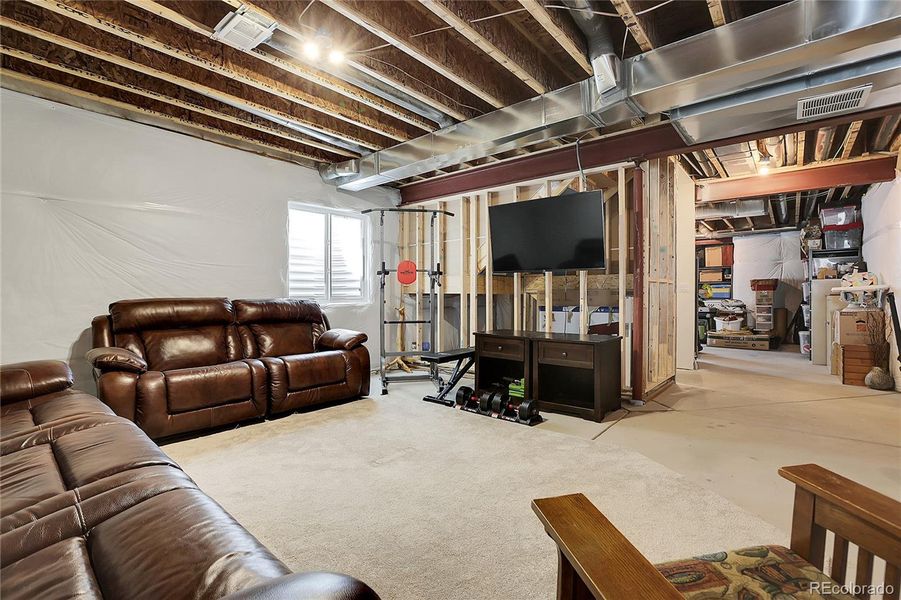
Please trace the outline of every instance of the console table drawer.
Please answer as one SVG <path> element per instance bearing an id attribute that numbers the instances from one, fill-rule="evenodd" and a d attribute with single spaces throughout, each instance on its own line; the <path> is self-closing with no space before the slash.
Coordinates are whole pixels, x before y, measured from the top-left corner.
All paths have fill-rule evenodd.
<path id="1" fill-rule="evenodd" d="M 575 344 L 555 342 L 542 342 L 538 344 L 538 363 L 592 369 L 594 361 L 594 353 L 593 346 L 588 344 Z"/>
<path id="2" fill-rule="evenodd" d="M 515 360 L 524 360 L 525 356 L 525 344 L 524 340 L 486 337 L 480 337 L 479 346 L 479 353 L 484 356 L 496 358 Z"/>

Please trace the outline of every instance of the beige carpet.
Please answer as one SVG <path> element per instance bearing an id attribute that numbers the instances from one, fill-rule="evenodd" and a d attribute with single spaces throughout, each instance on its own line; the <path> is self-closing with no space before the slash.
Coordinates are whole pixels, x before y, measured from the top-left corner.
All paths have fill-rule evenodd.
<path id="1" fill-rule="evenodd" d="M 573 436 L 498 421 L 426 403 L 400 386 L 391 394 L 167 445 L 165 450 L 213 497 L 294 570 L 320 569 L 347 572 L 369 582 L 384 599 L 552 599 L 555 592 L 556 550 L 530 509 L 530 499 L 583 491 L 653 562 L 757 543 L 786 543 L 788 535 L 635 451 Z"/>

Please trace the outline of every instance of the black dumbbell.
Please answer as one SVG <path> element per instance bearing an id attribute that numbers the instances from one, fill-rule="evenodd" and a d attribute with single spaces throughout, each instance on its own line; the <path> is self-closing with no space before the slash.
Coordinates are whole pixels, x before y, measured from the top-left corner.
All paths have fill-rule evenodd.
<path id="1" fill-rule="evenodd" d="M 456 397 L 456 404 L 462 407 L 467 406 L 471 402 L 474 391 L 473 389 L 467 386 L 462 386 L 457 390 Z"/>

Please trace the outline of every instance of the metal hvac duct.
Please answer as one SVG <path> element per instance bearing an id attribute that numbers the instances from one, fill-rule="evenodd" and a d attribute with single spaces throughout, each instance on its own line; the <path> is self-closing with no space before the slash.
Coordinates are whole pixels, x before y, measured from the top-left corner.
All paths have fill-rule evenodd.
<path id="1" fill-rule="evenodd" d="M 828 116 L 820 113 L 799 119 L 798 101 L 818 94 L 836 92 L 867 85 L 867 93 L 857 96 L 858 105 L 838 112 L 848 113 L 897 103 L 901 93 L 901 2 L 890 0 L 838 0 L 822 3 L 797 0 L 623 61 L 618 70 L 619 84 L 599 94 L 596 77 L 443 129 L 355 160 L 319 169 L 323 179 L 349 190 L 359 190 L 517 148 L 646 115 L 666 113 L 687 143 L 704 142 L 776 128 Z M 584 31 L 590 31 L 588 22 L 577 19 Z"/>
<path id="2" fill-rule="evenodd" d="M 695 220 L 703 220 L 719 218 L 740 218 L 764 216 L 768 214 L 765 199 L 750 199 L 748 200 L 732 201 L 728 202 L 696 206 L 695 211 Z"/>

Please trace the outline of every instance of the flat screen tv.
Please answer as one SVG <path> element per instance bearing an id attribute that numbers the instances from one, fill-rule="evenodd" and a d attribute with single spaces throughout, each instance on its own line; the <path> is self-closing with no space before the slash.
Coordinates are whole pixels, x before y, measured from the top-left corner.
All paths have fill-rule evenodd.
<path id="1" fill-rule="evenodd" d="M 604 208 L 602 191 L 571 193 L 549 198 L 491 206 L 489 210 L 489 221 L 494 273 L 560 271 L 601 268 L 605 267 L 604 236 Z"/>

